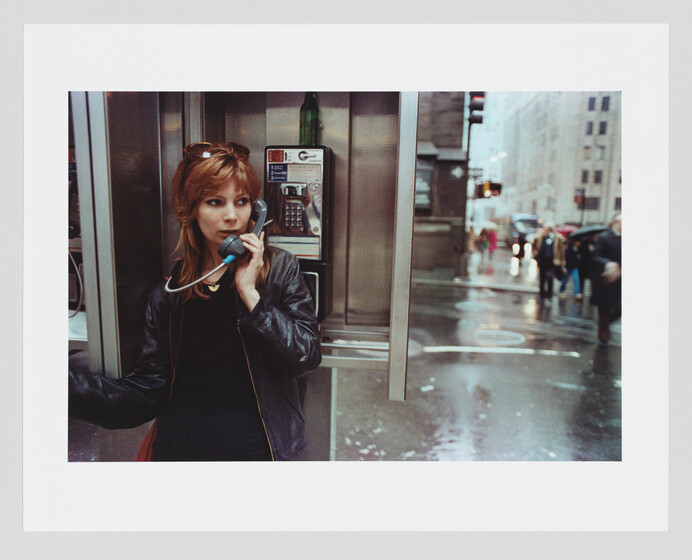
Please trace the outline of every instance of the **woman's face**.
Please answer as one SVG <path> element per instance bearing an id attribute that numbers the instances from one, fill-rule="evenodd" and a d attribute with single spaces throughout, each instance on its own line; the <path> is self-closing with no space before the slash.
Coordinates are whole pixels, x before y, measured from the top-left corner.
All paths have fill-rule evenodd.
<path id="1" fill-rule="evenodd" d="M 234 177 L 229 182 L 215 192 L 203 198 L 198 206 L 196 219 L 201 231 L 204 236 L 207 247 L 215 254 L 223 241 L 227 236 L 232 234 L 239 235 L 246 232 L 251 214 L 251 198 L 244 189 L 238 187 Z"/>

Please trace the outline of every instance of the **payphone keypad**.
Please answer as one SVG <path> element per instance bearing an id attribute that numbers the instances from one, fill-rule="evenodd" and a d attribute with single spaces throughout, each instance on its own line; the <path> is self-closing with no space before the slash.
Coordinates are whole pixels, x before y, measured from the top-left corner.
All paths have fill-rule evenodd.
<path id="1" fill-rule="evenodd" d="M 303 224 L 303 206 L 300 200 L 284 200 L 284 209 L 283 213 L 284 219 L 284 224 L 286 227 L 297 228 L 302 228 Z"/>

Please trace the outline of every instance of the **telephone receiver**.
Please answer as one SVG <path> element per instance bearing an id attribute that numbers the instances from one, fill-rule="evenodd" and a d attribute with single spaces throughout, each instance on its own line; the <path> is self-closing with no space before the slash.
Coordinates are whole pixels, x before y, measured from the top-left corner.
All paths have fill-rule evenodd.
<path id="1" fill-rule="evenodd" d="M 231 234 L 219 245 L 218 253 L 221 257 L 226 258 L 231 256 L 239 258 L 246 254 L 247 250 L 243 245 L 242 241 L 236 234 Z M 267 205 L 263 199 L 257 199 L 253 204 L 252 213 L 250 219 L 256 221 L 252 231 L 258 237 L 265 224 L 267 213 Z"/>

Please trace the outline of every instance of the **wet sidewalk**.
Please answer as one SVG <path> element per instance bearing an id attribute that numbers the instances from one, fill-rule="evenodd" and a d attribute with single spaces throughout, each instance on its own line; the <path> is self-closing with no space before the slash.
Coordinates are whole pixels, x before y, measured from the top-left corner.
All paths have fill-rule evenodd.
<path id="1" fill-rule="evenodd" d="M 491 258 L 472 255 L 468 279 L 454 279 L 452 269 L 415 270 L 413 278 L 406 402 L 392 402 L 387 399 L 387 371 L 337 370 L 333 394 L 334 414 L 332 460 L 595 460 L 621 460 L 621 363 L 619 322 L 613 326 L 613 341 L 608 349 L 599 349 L 596 336 L 596 309 L 588 303 L 588 296 L 581 300 L 557 297 L 559 282 L 555 282 L 555 298 L 543 301 L 538 296 L 535 266 L 526 260 L 517 272 L 508 250 L 500 249 Z"/>
<path id="2" fill-rule="evenodd" d="M 428 270 L 413 270 L 413 283 L 433 285 L 459 285 L 467 287 L 482 287 L 499 290 L 516 291 L 530 293 L 538 293 L 538 269 L 535 261 L 530 258 L 518 259 L 513 257 L 512 253 L 507 248 L 499 248 L 491 255 L 487 251 L 483 254 L 475 252 L 468 257 L 467 277 L 455 277 L 454 267 L 439 267 Z M 570 282 L 566 290 L 567 295 L 572 294 L 572 286 Z M 590 282 L 587 281 L 587 289 L 586 294 L 590 296 Z M 555 293 L 559 288 L 559 282 L 555 280 Z"/>

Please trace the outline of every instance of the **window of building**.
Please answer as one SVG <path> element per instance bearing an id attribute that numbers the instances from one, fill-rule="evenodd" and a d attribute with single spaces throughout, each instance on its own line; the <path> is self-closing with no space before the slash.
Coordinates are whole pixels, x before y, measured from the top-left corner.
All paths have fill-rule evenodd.
<path id="1" fill-rule="evenodd" d="M 589 179 L 589 171 L 587 170 L 582 170 L 582 176 L 581 181 L 583 184 L 588 183 Z"/>
<path id="2" fill-rule="evenodd" d="M 600 205 L 600 198 L 598 197 L 587 197 L 585 198 L 585 202 L 584 209 L 587 210 L 598 210 Z"/>
<path id="3" fill-rule="evenodd" d="M 423 160 L 417 160 L 416 165 L 415 196 L 415 210 L 427 210 L 431 209 L 432 195 L 431 188 L 432 184 L 434 167 L 431 162 Z"/>
<path id="4" fill-rule="evenodd" d="M 604 96 L 602 99 L 601 110 L 604 111 L 608 111 L 609 109 L 609 96 Z"/>
<path id="5" fill-rule="evenodd" d="M 596 160 L 600 160 L 604 159 L 605 155 L 605 147 L 601 146 L 597 146 L 596 149 L 595 158 Z"/>
<path id="6" fill-rule="evenodd" d="M 586 124 L 586 133 L 587 135 L 591 135 L 593 132 L 593 122 L 589 121 Z"/>
<path id="7" fill-rule="evenodd" d="M 614 211 L 619 211 L 622 209 L 621 206 L 621 197 L 616 197 L 614 203 Z"/>
<path id="8" fill-rule="evenodd" d="M 602 183 L 602 171 L 600 170 L 596 170 L 594 173 L 594 183 L 598 184 L 601 183 Z"/>
<path id="9" fill-rule="evenodd" d="M 606 134 L 607 130 L 607 122 L 605 121 L 601 121 L 599 124 L 599 134 L 602 135 Z"/>
<path id="10" fill-rule="evenodd" d="M 584 158 L 585 160 L 589 160 L 591 156 L 591 147 L 589 146 L 585 146 L 584 149 Z"/>
<path id="11" fill-rule="evenodd" d="M 588 104 L 588 109 L 589 111 L 593 111 L 595 109 L 596 101 L 596 97 L 589 97 Z"/>

